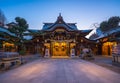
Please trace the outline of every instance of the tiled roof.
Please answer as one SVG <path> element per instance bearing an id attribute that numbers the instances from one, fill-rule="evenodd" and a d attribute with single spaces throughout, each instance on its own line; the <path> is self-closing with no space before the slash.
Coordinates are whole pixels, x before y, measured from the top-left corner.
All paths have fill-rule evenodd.
<path id="1" fill-rule="evenodd" d="M 47 31 L 52 30 L 57 27 L 63 27 L 69 30 L 78 30 L 76 25 L 74 24 L 76 23 L 65 23 L 67 24 L 61 23 L 56 23 L 58 24 L 50 23 L 44 23 L 42 30 L 49 30 Z"/>
<path id="2" fill-rule="evenodd" d="M 94 29 L 89 29 L 87 30 L 81 30 L 81 32 L 86 33 L 88 33 L 92 31 Z"/>
<path id="3" fill-rule="evenodd" d="M 6 40 L 6 38 L 4 38 L 0 37 L 0 40 Z"/>
<path id="4" fill-rule="evenodd" d="M 28 36 L 23 36 L 23 38 L 27 40 L 31 40 L 33 37 L 34 36 L 26 35 Z"/>
<path id="5" fill-rule="evenodd" d="M 62 19 L 61 13 L 58 17 L 56 22 L 54 23 L 44 23 L 42 30 L 49 31 L 59 27 L 61 27 L 65 28 L 70 31 L 78 30 L 76 25 L 75 24 L 77 23 L 68 23 L 64 22 L 63 17 Z"/>
<path id="6" fill-rule="evenodd" d="M 39 30 L 32 29 L 28 29 L 29 32 L 39 32 Z"/>
<path id="7" fill-rule="evenodd" d="M 0 32 L 3 32 L 11 36 L 15 36 L 15 34 L 10 32 L 8 29 L 1 26 L 0 27 Z"/>
<path id="8" fill-rule="evenodd" d="M 114 33 L 120 32 L 120 26 L 118 27 L 117 27 L 108 31 L 104 33 L 98 28 L 96 31 L 96 35 L 97 33 L 98 35 L 100 36 L 94 39 L 95 40 L 106 37 Z"/>

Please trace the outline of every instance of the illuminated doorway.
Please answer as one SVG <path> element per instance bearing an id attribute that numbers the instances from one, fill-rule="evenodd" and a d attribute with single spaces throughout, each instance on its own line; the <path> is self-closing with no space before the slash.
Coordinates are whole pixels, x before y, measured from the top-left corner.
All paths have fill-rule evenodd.
<path id="1" fill-rule="evenodd" d="M 52 45 L 52 52 L 53 56 L 67 56 L 68 55 L 67 51 L 68 53 L 68 43 L 64 42 L 53 42 Z"/>
<path id="2" fill-rule="evenodd" d="M 116 46 L 116 42 L 107 42 L 103 44 L 102 49 L 102 55 L 109 56 L 107 55 L 112 55 L 112 49 L 115 44 Z"/>

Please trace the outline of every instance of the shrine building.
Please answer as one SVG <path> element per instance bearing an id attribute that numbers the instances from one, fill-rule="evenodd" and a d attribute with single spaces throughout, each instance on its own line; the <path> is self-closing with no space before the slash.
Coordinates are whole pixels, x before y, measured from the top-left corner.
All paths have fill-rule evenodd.
<path id="1" fill-rule="evenodd" d="M 76 25 L 76 23 L 66 23 L 63 19 L 63 18 L 60 13 L 59 16 L 58 16 L 56 21 L 53 23 L 44 23 L 43 27 L 41 27 L 43 28 L 35 33 L 37 34 L 33 36 L 30 42 L 28 42 L 25 44 L 27 49 L 27 52 L 30 53 L 39 53 L 44 56 L 50 56 L 48 57 L 55 56 L 67 56 L 69 57 L 73 55 L 75 56 L 79 56 L 83 47 L 87 47 L 92 49 L 95 54 L 96 54 L 96 42 L 94 40 L 90 40 L 85 37 L 85 36 L 89 34 L 92 30 L 79 30 Z"/>

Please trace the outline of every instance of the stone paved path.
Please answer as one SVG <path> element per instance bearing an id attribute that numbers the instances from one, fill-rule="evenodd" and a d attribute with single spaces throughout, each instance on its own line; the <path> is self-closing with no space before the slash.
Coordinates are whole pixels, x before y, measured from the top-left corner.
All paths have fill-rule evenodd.
<path id="1" fill-rule="evenodd" d="M 120 74 L 118 74 L 112 71 L 97 65 L 93 63 L 88 62 L 78 59 L 41 59 L 24 65 L 15 69 L 9 71 L 5 73 L 0 74 L 0 83 L 120 83 Z"/>

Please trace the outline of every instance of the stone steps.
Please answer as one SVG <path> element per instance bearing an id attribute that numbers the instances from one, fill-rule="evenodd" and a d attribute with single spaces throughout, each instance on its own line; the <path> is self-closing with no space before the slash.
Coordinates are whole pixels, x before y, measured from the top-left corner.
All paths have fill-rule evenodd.
<path id="1" fill-rule="evenodd" d="M 51 56 L 51 58 L 56 59 L 60 59 L 58 58 L 62 59 L 60 58 L 67 59 L 71 57 L 67 56 Z"/>

